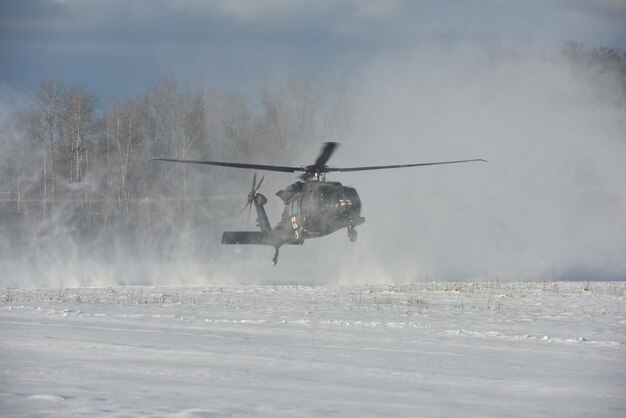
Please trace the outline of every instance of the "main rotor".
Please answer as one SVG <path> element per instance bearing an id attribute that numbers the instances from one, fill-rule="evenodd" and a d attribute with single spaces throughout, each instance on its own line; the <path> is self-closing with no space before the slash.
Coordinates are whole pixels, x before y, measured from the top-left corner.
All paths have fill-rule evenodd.
<path id="1" fill-rule="evenodd" d="M 331 167 L 326 164 L 335 151 L 338 145 L 336 142 L 325 142 L 321 152 L 314 164 L 294 167 L 290 166 L 265 165 L 255 164 L 212 161 L 187 160 L 160 158 L 154 158 L 150 160 L 209 165 L 270 171 L 291 173 L 300 172 L 304 173 L 298 177 L 305 181 L 324 181 L 327 173 L 334 172 L 350 172 L 413 167 L 434 165 L 451 164 L 480 161 L 487 162 L 483 159 L 474 159 L 450 161 L 423 163 L 392 165 L 352 167 Z"/>
<path id="2" fill-rule="evenodd" d="M 317 181 L 324 181 L 326 173 L 333 171 L 326 163 L 335 151 L 338 145 L 336 142 L 325 142 L 321 152 L 314 164 L 300 167 L 300 168 L 304 173 L 298 177 L 304 180 L 308 181 L 312 180 Z"/>

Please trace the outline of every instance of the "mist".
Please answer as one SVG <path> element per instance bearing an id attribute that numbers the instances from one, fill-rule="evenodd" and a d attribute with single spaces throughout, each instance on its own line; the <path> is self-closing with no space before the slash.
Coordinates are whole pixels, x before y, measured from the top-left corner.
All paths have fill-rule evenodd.
<path id="1" fill-rule="evenodd" d="M 441 280 L 606 280 L 626 278 L 626 117 L 626 101 L 623 74 L 599 66 L 583 65 L 558 52 L 487 53 L 478 47 L 425 48 L 409 53 L 384 53 L 335 87 L 319 82 L 309 83 L 316 106 L 305 127 L 300 121 L 289 82 L 262 90 L 261 97 L 274 97 L 284 115 L 281 140 L 263 123 L 264 111 L 242 110 L 239 96 L 221 95 L 220 108 L 206 107 L 208 132 L 185 158 L 296 165 L 313 163 L 323 142 L 333 140 L 341 144 L 329 163 L 338 167 L 412 163 L 481 158 L 489 162 L 366 172 L 332 174 L 328 178 L 358 188 L 366 220 L 354 245 L 342 230 L 328 237 L 305 241 L 303 246 L 282 246 L 278 266 L 271 266 L 272 247 L 219 245 L 222 230 L 255 230 L 254 216 L 238 215 L 251 183 L 252 171 L 213 167 L 170 165 L 144 162 L 153 155 L 157 147 L 136 150 L 142 187 L 129 202 L 138 206 L 146 189 L 152 200 L 180 199 L 183 175 L 189 212 L 181 222 L 181 205 L 165 205 L 159 210 L 139 212 L 146 226 L 124 223 L 97 236 L 77 237 L 76 208 L 58 202 L 49 222 L 34 226 L 27 237 L 14 232 L 15 215 L 2 213 L 2 285 L 12 287 L 50 287 L 135 285 L 329 284 L 398 283 Z M 268 197 L 267 211 L 272 225 L 278 221 L 283 206 L 274 193 L 296 180 L 292 176 L 267 172 L 261 192 Z M 211 114 L 231 115 L 237 108 L 248 123 L 236 141 L 211 134 Z M 59 179 L 68 195 L 98 196 L 106 170 L 95 164 L 79 183 Z M 131 243 L 123 237 L 131 232 L 139 236 Z M 191 203 L 197 197 L 206 197 L 201 206 Z M 224 132 L 224 116 L 215 131 Z M 12 149 L 5 135 L 4 150 Z M 22 216 L 41 216 L 27 210 Z M 3 189 L 12 189 L 9 179 Z"/>
<path id="2" fill-rule="evenodd" d="M 362 104 L 355 110 L 355 130 L 344 143 L 350 157 L 340 164 L 397 163 L 482 158 L 490 162 L 350 175 L 342 180 L 356 183 L 367 206 L 368 227 L 365 259 L 385 260 L 386 270 L 402 272 L 419 280 L 464 280 L 469 279 L 536 280 L 556 279 L 573 280 L 624 279 L 626 271 L 626 164 L 624 87 L 617 77 L 598 71 L 582 72 L 563 57 L 551 59 L 536 54 L 481 56 L 476 51 L 454 50 L 442 54 L 435 51 L 417 53 L 413 56 L 380 60 L 360 79 L 356 102 Z"/>
<path id="3" fill-rule="evenodd" d="M 476 49 L 423 50 L 408 56 L 384 56 L 353 80 L 350 101 L 351 129 L 339 135 L 342 143 L 332 162 L 338 166 L 392 164 L 482 158 L 489 162 L 357 173 L 344 173 L 332 177 L 359 188 L 367 221 L 360 229 L 359 241 L 352 247 L 343 236 L 320 244 L 314 257 L 325 261 L 344 258 L 341 270 L 351 277 L 397 281 L 452 280 L 602 280 L 626 278 L 626 156 L 626 128 L 624 86 L 617 75 L 589 69 L 583 71 L 564 56 L 550 57 L 537 53 L 487 55 Z"/>

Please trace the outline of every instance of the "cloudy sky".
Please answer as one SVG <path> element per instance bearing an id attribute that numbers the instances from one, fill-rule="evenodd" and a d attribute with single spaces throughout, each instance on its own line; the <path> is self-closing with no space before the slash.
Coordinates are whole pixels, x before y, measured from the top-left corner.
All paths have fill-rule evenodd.
<path id="1" fill-rule="evenodd" d="M 590 47 L 605 46 L 626 49 L 626 2 L 622 0 L 540 0 L 417 1 L 389 0 L 308 1 L 300 0 L 214 0 L 108 0 L 0 0 L 0 86 L 21 93 L 35 86 L 44 78 L 57 78 L 69 83 L 82 83 L 102 97 L 127 96 L 142 92 L 160 75 L 171 75 L 190 85 L 203 84 L 226 91 L 255 92 L 264 83 L 283 79 L 292 75 L 305 75 L 324 80 L 344 80 L 384 56 L 395 56 L 425 48 L 447 48 L 451 46 L 467 45 L 487 51 L 514 51 L 522 47 L 554 52 L 566 40 L 577 40 Z"/>

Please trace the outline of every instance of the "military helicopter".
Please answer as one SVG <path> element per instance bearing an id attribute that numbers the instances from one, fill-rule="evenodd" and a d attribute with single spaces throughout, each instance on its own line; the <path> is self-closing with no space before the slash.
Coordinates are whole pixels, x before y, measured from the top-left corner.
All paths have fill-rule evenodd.
<path id="1" fill-rule="evenodd" d="M 332 172 L 348 172 L 374 170 L 486 161 L 482 159 L 477 159 L 410 164 L 337 168 L 326 164 L 338 146 L 337 142 L 326 142 L 314 164 L 301 166 L 282 166 L 210 161 L 186 160 L 162 158 L 153 158 L 152 161 L 162 161 L 208 165 L 290 173 L 303 172 L 299 177 L 302 181 L 297 181 L 275 194 L 286 204 L 281 219 L 272 229 L 264 207 L 268 199 L 259 192 L 264 177 L 257 183 L 256 172 L 253 177 L 252 187 L 247 197 L 247 201 L 241 213 L 254 205 L 257 216 L 257 225 L 261 231 L 227 231 L 223 233 L 221 244 L 251 244 L 272 246 L 275 250 L 272 264 L 277 265 L 280 246 L 286 245 L 302 245 L 306 239 L 316 238 L 328 235 L 346 227 L 350 242 L 357 241 L 357 227 L 366 221 L 361 215 L 362 204 L 356 189 L 343 185 L 339 182 L 326 181 L 326 174 Z"/>

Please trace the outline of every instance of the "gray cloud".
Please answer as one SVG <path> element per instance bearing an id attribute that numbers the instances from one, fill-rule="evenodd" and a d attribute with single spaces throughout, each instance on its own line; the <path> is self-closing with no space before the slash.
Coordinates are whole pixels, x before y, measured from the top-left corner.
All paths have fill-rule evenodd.
<path id="1" fill-rule="evenodd" d="M 251 1 L 132 1 L 44 0 L 17 2 L 3 0 L 0 4 L 0 57 L 0 80 L 24 90 L 47 76 L 82 82 L 103 96 L 124 95 L 143 88 L 163 73 L 171 74 L 189 83 L 207 82 L 228 89 L 254 89 L 264 80 L 296 73 L 318 74 L 325 78 L 357 72 L 377 57 L 392 51 L 411 53 L 419 48 L 468 44 L 479 48 L 495 50 L 518 49 L 529 45 L 554 51 L 566 40 L 575 39 L 591 45 L 626 46 L 626 35 L 623 30 L 626 13 L 621 2 L 610 0 L 598 2 L 573 2 L 556 0 L 548 2 L 482 1 L 472 3 L 449 1 L 427 3 L 403 1 L 388 2 L 360 1 L 333 2 Z"/>

